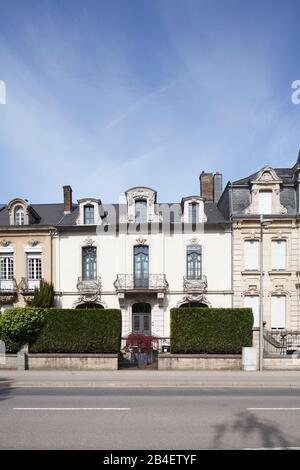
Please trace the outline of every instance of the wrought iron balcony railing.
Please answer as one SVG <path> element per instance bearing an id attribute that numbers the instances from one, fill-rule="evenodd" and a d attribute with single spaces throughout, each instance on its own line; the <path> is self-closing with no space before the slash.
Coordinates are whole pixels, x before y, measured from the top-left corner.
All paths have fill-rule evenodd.
<path id="1" fill-rule="evenodd" d="M 24 293 L 33 293 L 36 288 L 38 289 L 40 286 L 40 278 L 39 280 L 35 279 L 31 279 L 23 277 L 20 282 L 19 287 L 20 291 Z"/>
<path id="2" fill-rule="evenodd" d="M 133 274 L 118 274 L 114 285 L 117 291 L 128 290 L 133 290 L 137 289 L 144 290 L 166 290 L 168 287 L 168 283 L 165 274 L 150 274 L 147 276 L 142 277 L 138 277 Z"/>
<path id="3" fill-rule="evenodd" d="M 200 278 L 191 279 L 185 276 L 183 278 L 183 285 L 184 291 L 189 292 L 202 292 L 206 290 L 207 290 L 207 277 L 203 274 Z"/>
<path id="4" fill-rule="evenodd" d="M 0 292 L 3 293 L 13 293 L 17 292 L 17 284 L 15 279 L 14 278 L 6 280 L 7 279 L 0 279 Z"/>
<path id="5" fill-rule="evenodd" d="M 295 331 L 280 329 L 282 330 L 264 330 L 263 334 L 264 342 L 264 352 L 267 354 L 277 354 L 284 355 L 296 353 L 300 354 L 300 331 Z"/>
<path id="6" fill-rule="evenodd" d="M 95 279 L 86 279 L 82 277 L 78 277 L 77 286 L 78 291 L 81 292 L 98 292 L 100 291 L 102 286 L 101 279 L 100 277 L 96 277 Z"/>

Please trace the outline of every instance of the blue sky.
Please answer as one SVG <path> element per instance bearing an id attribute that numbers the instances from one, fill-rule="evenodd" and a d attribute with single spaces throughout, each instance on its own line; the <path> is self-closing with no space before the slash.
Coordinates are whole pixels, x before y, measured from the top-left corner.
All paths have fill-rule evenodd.
<path id="1" fill-rule="evenodd" d="M 7 103 L 0 106 L 0 151 L 1 171 L 0 202 L 7 202 L 18 195 L 32 202 L 61 202 L 63 184 L 70 184 L 73 188 L 74 199 L 91 196 L 100 198 L 105 202 L 115 202 L 127 188 L 138 185 L 147 185 L 157 190 L 160 202 L 179 201 L 181 197 L 199 193 L 198 177 L 202 170 L 223 172 L 225 183 L 245 176 L 268 164 L 279 167 L 293 165 L 300 147 L 300 106 L 291 103 L 291 83 L 300 78 L 300 4 L 299 0 L 122 0 L 0 0 L 0 79 L 6 82 Z"/>

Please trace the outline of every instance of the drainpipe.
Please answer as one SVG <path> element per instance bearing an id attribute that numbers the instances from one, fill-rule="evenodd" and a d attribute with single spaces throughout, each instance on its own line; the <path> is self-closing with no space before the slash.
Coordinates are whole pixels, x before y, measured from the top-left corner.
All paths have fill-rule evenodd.
<path id="1" fill-rule="evenodd" d="M 232 194 L 232 185 L 233 184 L 229 183 L 229 216 L 231 223 L 231 291 L 233 292 L 231 295 L 231 306 L 233 309 L 234 305 L 234 264 L 233 259 L 234 251 L 233 228 L 232 215 L 233 215 Z"/>

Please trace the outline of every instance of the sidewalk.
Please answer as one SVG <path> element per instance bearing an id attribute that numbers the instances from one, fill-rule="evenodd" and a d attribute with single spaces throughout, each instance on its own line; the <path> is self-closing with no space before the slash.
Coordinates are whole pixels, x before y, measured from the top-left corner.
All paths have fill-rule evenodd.
<path id="1" fill-rule="evenodd" d="M 92 371 L 18 371 L 2 370 L 0 373 L 0 388 L 15 387 L 43 387 L 47 388 L 62 387 L 127 388 L 163 388 L 167 387 L 196 388 L 224 388 L 228 387 L 237 388 L 300 388 L 300 371 L 276 371 L 254 372 L 232 371 L 168 371 L 146 370 Z"/>

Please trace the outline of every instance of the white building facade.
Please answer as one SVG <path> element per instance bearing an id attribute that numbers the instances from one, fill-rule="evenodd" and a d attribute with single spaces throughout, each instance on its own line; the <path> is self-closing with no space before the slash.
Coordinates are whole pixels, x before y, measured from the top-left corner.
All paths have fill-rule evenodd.
<path id="1" fill-rule="evenodd" d="M 120 308 L 122 312 L 122 335 L 138 332 L 159 337 L 170 337 L 170 309 L 174 307 L 187 306 L 231 307 L 233 300 L 231 263 L 231 222 L 225 219 L 218 207 L 218 199 L 221 193 L 221 176 L 203 173 L 200 177 L 200 196 L 184 197 L 180 203 L 164 204 L 157 202 L 157 194 L 152 188 L 137 187 L 127 190 L 125 204 L 102 204 L 101 200 L 92 198 L 80 199 L 76 205 L 72 203 L 72 189 L 65 186 L 64 216 L 59 225 L 54 240 L 56 305 L 65 308 L 85 308 L 89 307 Z"/>

